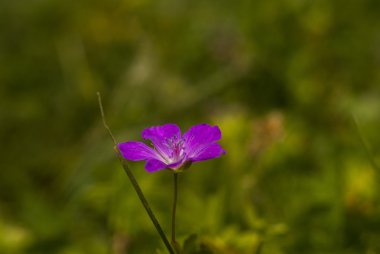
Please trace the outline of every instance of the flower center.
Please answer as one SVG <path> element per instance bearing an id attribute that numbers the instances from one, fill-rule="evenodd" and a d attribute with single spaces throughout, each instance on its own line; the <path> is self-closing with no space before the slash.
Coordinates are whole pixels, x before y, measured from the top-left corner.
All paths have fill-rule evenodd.
<path id="1" fill-rule="evenodd" d="M 172 163 L 180 160 L 183 159 L 186 154 L 185 152 L 184 141 L 182 138 L 179 138 L 176 136 L 173 137 L 169 139 L 166 139 L 166 144 L 167 146 L 170 150 L 169 158 Z"/>

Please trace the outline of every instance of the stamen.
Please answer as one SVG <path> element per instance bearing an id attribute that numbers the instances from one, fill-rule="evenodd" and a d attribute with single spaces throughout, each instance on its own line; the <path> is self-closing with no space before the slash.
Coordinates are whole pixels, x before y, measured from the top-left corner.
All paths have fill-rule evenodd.
<path id="1" fill-rule="evenodd" d="M 171 137 L 173 138 L 166 138 L 165 141 L 166 141 L 164 145 L 170 150 L 169 159 L 173 162 L 180 160 L 182 158 L 183 158 L 185 147 L 185 143 L 183 139 L 176 136 Z"/>

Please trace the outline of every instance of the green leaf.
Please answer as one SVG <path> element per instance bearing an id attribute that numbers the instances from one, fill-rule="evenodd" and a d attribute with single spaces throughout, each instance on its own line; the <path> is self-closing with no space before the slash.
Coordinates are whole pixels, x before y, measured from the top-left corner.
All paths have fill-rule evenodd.
<path id="1" fill-rule="evenodd" d="M 196 253 L 196 252 L 198 248 L 198 238 L 197 234 L 192 234 L 187 238 L 185 239 L 183 247 L 183 250 L 185 254 Z"/>

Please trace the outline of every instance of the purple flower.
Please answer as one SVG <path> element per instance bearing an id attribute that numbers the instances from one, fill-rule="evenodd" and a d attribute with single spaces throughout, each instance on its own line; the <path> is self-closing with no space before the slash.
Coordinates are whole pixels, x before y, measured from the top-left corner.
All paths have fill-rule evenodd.
<path id="1" fill-rule="evenodd" d="M 168 169 L 177 170 L 194 162 L 212 159 L 220 156 L 226 153 L 218 143 L 215 143 L 221 139 L 221 132 L 218 126 L 211 126 L 207 124 L 201 124 L 191 127 L 187 132 L 182 135 L 179 127 L 175 124 L 167 124 L 160 126 L 153 126 L 142 131 L 142 138 L 151 141 L 154 149 L 141 142 L 130 141 L 118 144 L 118 148 L 125 159 L 133 161 L 137 161 L 146 160 L 145 169 L 149 172 L 154 172 L 163 169 Z"/>

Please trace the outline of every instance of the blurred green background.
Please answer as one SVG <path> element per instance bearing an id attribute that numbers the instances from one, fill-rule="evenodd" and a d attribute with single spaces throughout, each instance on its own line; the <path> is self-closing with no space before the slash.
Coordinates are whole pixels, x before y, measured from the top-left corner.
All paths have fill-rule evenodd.
<path id="1" fill-rule="evenodd" d="M 183 130 L 202 122 L 219 125 L 223 134 L 221 143 L 228 153 L 221 158 L 193 165 L 191 170 L 180 176 L 177 230 L 181 242 L 192 234 L 197 234 L 204 253 L 226 253 L 230 254 L 261 253 L 273 254 L 292 253 L 380 253 L 380 199 L 379 195 L 380 151 L 380 0 L 298 0 L 258 1 L 112 0 L 59 1 L 55 0 L 0 0 L 0 253 L 9 254 L 30 253 L 91 254 L 114 253 L 166 253 L 160 240 L 115 156 L 112 143 L 101 124 L 96 93 L 101 91 L 108 121 L 119 141 L 140 140 L 141 129 L 170 122 L 179 124 Z M 168 170 L 150 174 L 143 169 L 143 163 L 130 163 L 132 168 L 165 231 L 169 234 L 172 193 L 172 177 Z"/>

